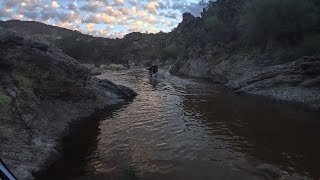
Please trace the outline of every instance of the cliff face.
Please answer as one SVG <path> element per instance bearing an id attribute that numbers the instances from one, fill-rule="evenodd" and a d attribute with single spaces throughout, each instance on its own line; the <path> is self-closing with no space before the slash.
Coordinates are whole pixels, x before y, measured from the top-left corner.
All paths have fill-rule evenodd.
<path id="1" fill-rule="evenodd" d="M 172 33 L 175 38 L 176 43 L 186 48 L 180 52 L 170 70 L 171 73 L 206 78 L 212 81 L 232 88 L 239 92 L 243 92 L 272 97 L 272 98 L 302 103 L 314 108 L 320 109 L 319 84 L 320 73 L 319 69 L 320 59 L 320 49 L 316 48 L 318 45 L 309 39 L 317 39 L 319 33 L 316 26 L 303 34 L 304 38 L 291 44 L 281 44 L 279 41 L 271 39 L 266 44 L 250 44 L 248 39 L 244 39 L 244 35 L 243 24 L 245 20 L 243 15 L 247 0 L 238 0 L 234 1 L 226 0 L 219 0 L 209 5 L 211 6 L 202 13 L 202 18 L 196 18 L 189 14 L 184 14 L 183 22 Z M 279 36 L 283 38 L 287 36 Z"/>
<path id="2" fill-rule="evenodd" d="M 32 172 L 38 171 L 42 167 L 44 167 L 48 158 L 59 154 L 56 150 L 58 141 L 64 133 L 68 131 L 68 124 L 75 120 L 89 116 L 99 109 L 103 109 L 111 105 L 122 103 L 128 98 L 132 98 L 135 94 L 131 89 L 117 85 L 107 80 L 99 80 L 90 76 L 89 71 L 86 67 L 80 64 L 74 59 L 68 56 L 51 44 L 41 39 L 37 38 L 24 37 L 14 32 L 0 28 L 0 142 L 0 155 L 16 176 L 20 179 L 32 179 Z"/>

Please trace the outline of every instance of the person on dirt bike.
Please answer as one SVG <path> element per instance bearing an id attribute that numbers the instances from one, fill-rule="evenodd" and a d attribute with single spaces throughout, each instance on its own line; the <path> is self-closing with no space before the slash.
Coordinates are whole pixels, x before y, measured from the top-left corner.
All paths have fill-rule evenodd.
<path id="1" fill-rule="evenodd" d="M 158 71 L 158 66 L 157 65 L 153 65 L 147 69 L 149 72 L 149 74 L 151 78 L 155 76 Z"/>

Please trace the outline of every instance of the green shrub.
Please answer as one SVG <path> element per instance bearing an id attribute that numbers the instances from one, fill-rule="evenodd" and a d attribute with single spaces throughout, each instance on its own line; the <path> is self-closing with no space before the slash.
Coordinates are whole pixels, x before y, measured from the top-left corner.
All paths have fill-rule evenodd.
<path id="1" fill-rule="evenodd" d="M 320 53 L 320 35 L 316 36 L 306 37 L 302 43 L 301 42 L 300 48 L 301 46 L 301 50 L 303 54 L 304 55 L 319 55 Z"/>
<path id="2" fill-rule="evenodd" d="M 9 107 L 10 103 L 11 105 L 12 99 L 11 97 L 6 95 L 5 93 L 0 90 L 0 106 L 3 107 Z"/>
<path id="3" fill-rule="evenodd" d="M 153 60 L 157 58 L 157 52 L 155 50 L 151 49 L 144 51 L 144 56 L 146 59 Z"/>
<path id="4" fill-rule="evenodd" d="M 121 179 L 128 180 L 135 180 L 139 179 L 137 175 L 137 174 L 136 170 L 137 171 L 134 167 L 130 166 L 129 168 L 124 171 L 124 177 Z"/>
<path id="5" fill-rule="evenodd" d="M 26 88 L 31 88 L 32 86 L 32 81 L 25 75 L 19 72 L 16 72 L 16 71 L 12 73 L 13 78 L 17 80 L 18 81 L 20 86 Z"/>
<path id="6" fill-rule="evenodd" d="M 78 60 L 81 60 L 90 55 L 91 52 L 89 51 L 94 47 L 96 47 L 94 43 L 95 42 L 89 42 L 83 39 L 77 35 L 73 35 L 71 36 L 66 36 L 59 39 L 55 42 L 55 45 L 61 49 L 67 54 L 71 57 L 72 57 Z"/>
<path id="7" fill-rule="evenodd" d="M 176 44 L 177 43 L 173 43 L 163 49 L 163 50 L 164 59 L 169 59 L 171 58 L 176 59 L 179 54 L 179 50 L 180 51 L 182 47 Z"/>
<path id="8" fill-rule="evenodd" d="M 304 35 L 314 29 L 316 25 L 319 16 L 314 5 L 312 1 L 308 0 L 253 0 L 247 4 L 244 9 L 244 23 L 243 21 L 245 37 L 248 38 L 251 42 L 258 43 L 266 44 L 266 42 L 270 40 L 274 40 L 282 42 L 288 44 L 293 44 L 301 41 Z"/>
<path id="9" fill-rule="evenodd" d="M 209 40 L 214 42 L 226 40 L 228 39 L 228 28 L 226 24 L 220 20 L 219 19 L 217 16 L 211 16 L 209 17 L 204 19 L 204 24 L 205 28 L 208 33 L 207 33 Z"/>
<path id="10" fill-rule="evenodd" d="M 34 96 L 33 88 L 33 84 L 32 80 L 28 77 L 27 76 L 27 75 L 21 72 L 15 71 L 13 72 L 12 73 L 12 77 L 17 81 L 18 81 L 19 86 L 26 92 L 30 95 L 33 96 Z"/>
<path id="11" fill-rule="evenodd" d="M 144 63 L 144 67 L 149 67 L 153 65 L 153 62 L 152 61 L 148 61 Z"/>

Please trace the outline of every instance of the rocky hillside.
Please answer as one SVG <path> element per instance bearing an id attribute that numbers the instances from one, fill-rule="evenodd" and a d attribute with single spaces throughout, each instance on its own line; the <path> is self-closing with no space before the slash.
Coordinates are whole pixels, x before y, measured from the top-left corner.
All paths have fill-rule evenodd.
<path id="1" fill-rule="evenodd" d="M 317 1 L 283 0 L 258 1 L 238 0 L 220 0 L 216 1 L 209 1 L 201 17 L 197 18 L 188 13 L 184 14 L 183 21 L 172 34 L 175 38 L 173 43 L 181 49 L 170 71 L 174 74 L 180 74 L 210 79 L 212 82 L 222 84 L 235 89 L 239 92 L 244 92 L 272 97 L 278 99 L 304 103 L 318 109 L 320 108 L 320 99 L 319 95 L 320 89 L 320 50 L 319 46 L 320 28 L 320 21 L 319 5 Z"/>
<path id="2" fill-rule="evenodd" d="M 110 50 L 109 46 L 114 42 L 114 40 L 105 38 L 98 38 L 75 31 L 59 27 L 44 24 L 39 22 L 29 21 L 10 20 L 8 21 L 0 21 L 0 27 L 1 27 L 15 31 L 25 36 L 31 36 L 40 37 L 45 39 L 60 49 L 65 53 L 83 63 L 89 63 L 94 64 L 96 61 L 109 62 L 113 61 L 112 54 L 109 54 Z"/>
<path id="3" fill-rule="evenodd" d="M 68 125 L 74 121 L 92 115 L 95 111 L 103 109 L 116 104 L 123 103 L 125 99 L 132 98 L 135 94 L 131 89 L 117 85 L 107 80 L 99 80 L 90 76 L 89 71 L 86 67 L 80 64 L 74 59 L 68 56 L 56 47 L 41 39 L 33 37 L 24 37 L 14 32 L 0 28 L 0 143 L 0 155 L 16 176 L 20 179 L 32 179 L 32 173 L 38 171 L 49 164 L 48 160 L 57 158 L 59 144 L 59 140 L 68 130 Z"/>
<path id="4" fill-rule="evenodd" d="M 74 34 L 81 34 L 80 32 L 58 27 L 44 24 L 39 22 L 33 21 L 26 21 L 14 20 L 10 20 L 8 21 L 0 21 L 0 26 L 7 29 L 11 29 L 23 35 L 39 35 L 45 37 L 51 37 L 57 39 L 58 39 L 63 36 L 70 36 Z M 89 35 L 84 35 L 87 36 Z"/>
<path id="5" fill-rule="evenodd" d="M 1 27 L 15 31 L 26 36 L 34 36 L 43 38 L 50 42 L 67 54 L 82 63 L 99 65 L 102 64 L 108 64 L 112 63 L 119 64 L 129 61 L 140 64 L 142 64 L 162 58 L 162 50 L 166 45 L 168 35 L 164 33 L 152 34 L 133 33 L 127 34 L 123 39 L 112 39 L 95 37 L 80 33 L 80 32 L 58 27 L 44 24 L 39 22 L 29 21 L 10 20 L 8 21 L 0 21 L 0 27 Z"/>

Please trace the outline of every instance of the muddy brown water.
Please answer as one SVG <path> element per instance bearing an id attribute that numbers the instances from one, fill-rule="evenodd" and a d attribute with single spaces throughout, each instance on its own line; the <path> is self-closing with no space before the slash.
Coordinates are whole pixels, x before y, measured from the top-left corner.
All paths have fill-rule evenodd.
<path id="1" fill-rule="evenodd" d="M 69 137 L 65 139 L 64 157 L 52 166 L 40 179 L 134 179 L 133 175 L 127 175 L 128 169 L 140 179 L 268 179 L 320 179 L 320 113 L 306 110 L 298 106 L 259 97 L 236 95 L 231 91 L 197 79 L 175 77 L 162 72 L 159 78 L 150 80 L 144 70 L 138 70 L 116 71 L 103 74 L 99 78 L 107 78 L 116 83 L 131 87 L 139 94 L 134 100 L 100 118 L 85 123 L 76 128 Z"/>

